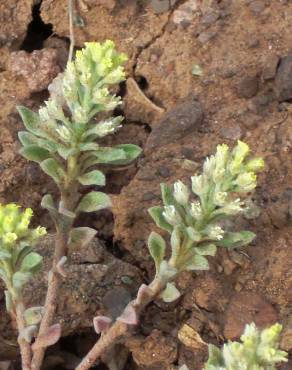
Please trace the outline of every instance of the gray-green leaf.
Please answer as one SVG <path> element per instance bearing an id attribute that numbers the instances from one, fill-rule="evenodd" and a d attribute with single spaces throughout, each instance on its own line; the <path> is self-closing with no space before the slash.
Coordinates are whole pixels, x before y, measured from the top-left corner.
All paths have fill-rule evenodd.
<path id="1" fill-rule="evenodd" d="M 186 266 L 186 270 L 188 271 L 192 271 L 199 270 L 197 271 L 204 270 L 209 270 L 209 265 L 208 260 L 204 257 L 200 255 L 194 255 L 188 262 Z"/>
<path id="2" fill-rule="evenodd" d="M 105 176 L 101 171 L 97 170 L 94 170 L 90 172 L 78 177 L 78 181 L 83 185 L 93 185 L 104 186 L 106 181 Z"/>
<path id="3" fill-rule="evenodd" d="M 50 155 L 49 151 L 36 145 L 29 145 L 20 149 L 19 153 L 25 158 L 28 160 L 33 161 L 39 163 L 45 160 L 50 157 Z"/>
<path id="4" fill-rule="evenodd" d="M 23 272 L 19 271 L 15 273 L 14 274 L 12 279 L 13 283 L 13 287 L 18 290 L 22 290 L 20 289 L 31 279 L 32 275 L 30 272 Z"/>
<path id="5" fill-rule="evenodd" d="M 181 294 L 173 283 L 167 283 L 167 285 L 166 287 L 160 295 L 164 302 L 169 303 L 173 302 L 174 301 L 179 298 Z"/>
<path id="6" fill-rule="evenodd" d="M 42 161 L 40 165 L 43 171 L 48 175 L 53 178 L 56 183 L 61 183 L 65 176 L 65 172 L 64 170 L 61 166 L 56 160 L 52 158 L 45 159 L 47 160 Z"/>
<path id="7" fill-rule="evenodd" d="M 222 247 L 231 248 L 236 248 L 241 247 L 248 244 L 252 242 L 256 236 L 257 235 L 252 232 L 248 231 L 243 231 L 239 232 L 227 232 L 224 234 L 224 238 L 221 240 L 216 242 L 217 245 Z"/>
<path id="8" fill-rule="evenodd" d="M 159 267 L 163 259 L 165 254 L 166 244 L 164 240 L 159 234 L 155 232 L 151 232 L 151 233 L 148 239 L 148 248 L 153 259 L 154 259 L 156 267 L 156 270 L 158 273 Z"/>
<path id="9" fill-rule="evenodd" d="M 215 256 L 217 248 L 215 244 L 206 244 L 208 245 L 203 245 L 195 248 L 196 253 L 197 253 L 202 256 Z"/>
<path id="10" fill-rule="evenodd" d="M 148 209 L 148 212 L 155 222 L 157 226 L 164 230 L 169 231 L 167 232 L 171 233 L 173 229 L 173 226 L 166 222 L 164 217 L 163 216 L 163 208 L 156 206 Z"/>
<path id="11" fill-rule="evenodd" d="M 39 129 L 40 123 L 39 116 L 38 114 L 23 106 L 18 106 L 17 109 L 20 115 L 27 130 L 34 134 L 38 135 L 39 133 Z"/>
<path id="12" fill-rule="evenodd" d="M 27 255 L 26 255 L 22 261 L 20 268 L 21 271 L 24 272 L 28 272 L 35 273 L 39 271 L 42 265 L 42 262 L 43 258 L 38 253 L 32 252 Z"/>
<path id="13" fill-rule="evenodd" d="M 94 229 L 87 227 L 79 227 L 77 228 L 73 228 L 70 233 L 69 244 L 69 248 L 73 250 L 78 248 L 79 250 L 83 248 L 89 244 L 96 234 L 97 233 Z"/>
<path id="14" fill-rule="evenodd" d="M 112 205 L 110 197 L 104 193 L 100 192 L 94 192 L 94 191 L 85 195 L 81 200 L 76 210 L 77 214 L 79 212 L 93 212 L 108 208 L 110 208 Z"/>
<path id="15" fill-rule="evenodd" d="M 22 145 L 25 146 L 33 145 L 37 144 L 38 139 L 37 138 L 36 136 L 26 131 L 21 131 L 19 132 L 18 133 L 18 137 Z"/>

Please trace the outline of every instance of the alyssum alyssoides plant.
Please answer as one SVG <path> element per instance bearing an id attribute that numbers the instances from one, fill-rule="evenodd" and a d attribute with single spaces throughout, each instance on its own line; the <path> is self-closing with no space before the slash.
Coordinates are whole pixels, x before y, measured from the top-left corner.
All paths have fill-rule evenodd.
<path id="1" fill-rule="evenodd" d="M 29 207 L 22 212 L 19 205 L 13 204 L 0 205 L 0 277 L 3 281 L 6 288 L 5 292 L 6 308 L 11 317 L 16 323 L 19 334 L 18 341 L 22 358 L 22 368 L 26 370 L 30 369 L 31 354 L 30 345 L 27 339 L 36 328 L 35 323 L 42 313 L 42 307 L 35 307 L 26 309 L 23 299 L 23 286 L 40 270 L 42 263 L 42 257 L 37 253 L 33 251 L 33 247 L 40 237 L 46 234 L 46 230 L 42 227 L 38 227 L 34 229 L 29 228 L 30 221 L 33 213 Z"/>
<path id="2" fill-rule="evenodd" d="M 216 154 L 206 159 L 202 173 L 191 178 L 191 189 L 181 181 L 177 181 L 171 188 L 165 184 L 161 184 L 163 207 L 153 207 L 149 211 L 157 226 L 169 234 L 168 240 L 171 250 L 170 259 L 166 258 L 167 243 L 161 235 L 155 232 L 151 233 L 148 240 L 149 251 L 155 262 L 156 272 L 154 279 L 148 286 L 142 285 L 138 291 L 137 298 L 129 303 L 120 317 L 112 325 L 109 317 L 96 317 L 94 321 L 96 332 L 102 332 L 102 336 L 77 368 L 77 370 L 89 369 L 95 362 L 102 355 L 118 341 L 127 335 L 131 326 L 137 323 L 140 312 L 147 304 L 159 296 L 166 302 L 170 302 L 178 298 L 180 294 L 173 281 L 182 271 L 189 271 L 208 270 L 208 256 L 215 256 L 217 247 L 234 248 L 241 247 L 250 243 L 256 235 L 249 231 L 234 232 L 226 229 L 226 220 L 232 219 L 237 215 L 245 212 L 247 208 L 241 197 L 254 190 L 256 186 L 256 173 L 263 168 L 265 162 L 260 158 L 250 158 L 248 145 L 239 140 L 237 145 L 231 152 L 227 145 L 218 145 Z"/>
<path id="3" fill-rule="evenodd" d="M 138 157 L 141 152 L 140 148 L 131 144 L 117 145 L 113 147 L 104 147 L 97 143 L 98 139 L 114 133 L 121 127 L 122 116 L 112 117 L 97 121 L 100 113 L 111 111 L 121 104 L 121 99 L 110 92 L 110 86 L 118 83 L 125 79 L 123 65 L 127 59 L 125 54 L 116 52 L 112 40 L 101 43 L 86 43 L 84 49 L 77 51 L 75 61 L 69 61 L 64 73 L 49 99 L 38 112 L 34 112 L 25 107 L 17 107 L 27 131 L 19 132 L 19 138 L 23 146 L 20 153 L 27 159 L 39 163 L 42 170 L 54 180 L 60 192 L 60 199 L 53 199 L 52 195 L 48 194 L 43 197 L 41 205 L 48 210 L 54 222 L 56 230 L 55 252 L 52 267 L 48 279 L 48 290 L 39 329 L 32 347 L 31 369 L 36 370 L 40 369 L 43 359 L 46 347 L 56 340 L 60 331 L 57 325 L 52 326 L 57 303 L 57 294 L 61 276 L 65 274 L 63 266 L 66 261 L 68 249 L 77 243 L 85 245 L 95 236 L 96 231 L 87 227 L 73 228 L 73 222 L 81 212 L 92 212 L 111 207 L 110 197 L 101 191 L 92 191 L 82 196 L 79 189 L 85 186 L 105 186 L 105 175 L 95 167 L 101 165 L 121 165 L 128 164 Z M 45 341 L 50 336 L 56 338 Z"/>
<path id="4" fill-rule="evenodd" d="M 276 370 L 276 365 L 280 362 L 287 362 L 287 353 L 279 349 L 280 334 L 282 329 L 281 325 L 277 323 L 261 331 L 257 329 L 254 323 L 246 325 L 244 332 L 241 337 L 241 342 L 229 342 L 225 344 L 221 350 L 213 345 L 209 345 L 209 358 L 203 370 Z"/>

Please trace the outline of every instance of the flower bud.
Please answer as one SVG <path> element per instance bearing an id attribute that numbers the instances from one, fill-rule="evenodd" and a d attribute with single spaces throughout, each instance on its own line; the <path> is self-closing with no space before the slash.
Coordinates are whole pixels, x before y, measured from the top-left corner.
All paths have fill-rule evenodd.
<path id="1" fill-rule="evenodd" d="M 197 195 L 198 195 L 202 194 L 204 190 L 203 179 L 202 175 L 198 175 L 191 177 L 192 185 L 192 191 Z"/>
<path id="2" fill-rule="evenodd" d="M 186 205 L 188 203 L 189 199 L 189 195 L 190 195 L 188 187 L 181 181 L 178 181 L 174 183 L 174 190 L 173 194 L 175 199 L 178 203 L 182 205 Z"/>

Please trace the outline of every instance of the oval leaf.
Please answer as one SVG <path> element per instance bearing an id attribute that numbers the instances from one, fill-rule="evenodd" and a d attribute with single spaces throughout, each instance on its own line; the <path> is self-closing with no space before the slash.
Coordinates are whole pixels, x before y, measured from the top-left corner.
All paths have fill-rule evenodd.
<path id="1" fill-rule="evenodd" d="M 20 290 L 24 285 L 25 284 L 31 279 L 32 275 L 30 272 L 23 272 L 19 271 L 15 273 L 14 274 L 12 279 L 13 281 L 13 286 L 15 289 Z"/>
<path id="2" fill-rule="evenodd" d="M 181 294 L 180 293 L 173 283 L 167 283 L 167 285 L 166 287 L 160 295 L 164 302 L 169 303 L 173 302 L 174 301 L 179 298 Z"/>
<path id="3" fill-rule="evenodd" d="M 200 255 L 196 255 L 194 256 L 193 256 L 186 266 L 186 270 L 190 271 L 199 270 L 197 271 L 204 270 L 209 270 L 209 265 L 208 260 L 204 257 Z"/>
<path id="4" fill-rule="evenodd" d="M 64 179 L 65 175 L 64 169 L 61 166 L 56 160 L 52 158 L 45 159 L 47 160 L 42 161 L 40 165 L 43 171 L 51 177 L 53 178 L 56 183 L 60 183 Z"/>
<path id="5" fill-rule="evenodd" d="M 38 253 L 32 252 L 27 255 L 26 255 L 22 261 L 20 268 L 21 271 L 24 272 L 30 272 L 35 273 L 39 271 L 42 265 L 42 262 L 43 258 Z"/>
<path id="6" fill-rule="evenodd" d="M 38 139 L 37 138 L 36 136 L 26 131 L 21 131 L 19 132 L 18 133 L 18 137 L 22 145 L 25 146 L 33 145 L 37 144 Z"/>
<path id="7" fill-rule="evenodd" d="M 108 208 L 110 208 L 112 205 L 111 201 L 109 196 L 104 193 L 100 192 L 91 192 L 87 194 L 81 199 L 81 200 L 77 208 L 76 212 L 93 212 Z"/>
<path id="8" fill-rule="evenodd" d="M 227 232 L 224 234 L 224 238 L 221 240 L 216 242 L 217 245 L 220 246 L 228 248 L 236 248 L 241 247 L 248 244 L 253 241 L 256 236 L 253 232 L 247 231 L 243 231 L 239 232 Z"/>
<path id="9" fill-rule="evenodd" d="M 19 153 L 25 158 L 28 160 L 33 161 L 39 163 L 50 157 L 50 153 L 47 150 L 36 145 L 29 145 L 20 149 Z"/>
<path id="10" fill-rule="evenodd" d="M 155 222 L 158 227 L 171 233 L 173 229 L 173 226 L 166 222 L 164 217 L 163 216 L 163 209 L 160 207 L 156 206 L 148 209 L 148 212 Z"/>
<path id="11" fill-rule="evenodd" d="M 71 230 L 69 240 L 69 248 L 73 250 L 76 249 L 80 250 L 81 249 L 87 246 L 95 236 L 97 232 L 97 231 L 91 228 L 87 227 L 79 227 Z"/>
<path id="12" fill-rule="evenodd" d="M 215 244 L 206 244 L 208 245 L 196 247 L 195 250 L 199 255 L 206 256 L 215 256 L 216 254 L 217 248 Z"/>
<path id="13" fill-rule="evenodd" d="M 78 177 L 78 181 L 83 185 L 93 185 L 104 186 L 106 181 L 105 179 L 105 175 L 100 171 L 96 170 L 94 170 L 90 172 Z"/>
<path id="14" fill-rule="evenodd" d="M 158 272 L 159 267 L 163 259 L 165 254 L 166 244 L 164 240 L 159 234 L 155 232 L 151 232 L 151 233 L 148 239 L 148 248 L 153 259 L 154 259 L 156 267 L 156 271 Z"/>
<path id="15" fill-rule="evenodd" d="M 39 132 L 39 127 L 40 123 L 39 116 L 38 114 L 23 106 L 18 106 L 17 109 L 23 121 L 24 125 L 28 131 L 29 131 L 32 133 L 37 135 Z"/>

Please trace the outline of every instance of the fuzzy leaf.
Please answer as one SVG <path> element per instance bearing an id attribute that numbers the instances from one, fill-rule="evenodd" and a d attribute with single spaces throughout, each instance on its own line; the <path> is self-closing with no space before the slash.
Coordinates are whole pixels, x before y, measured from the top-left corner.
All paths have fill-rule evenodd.
<path id="1" fill-rule="evenodd" d="M 179 298 L 181 294 L 180 293 L 173 283 L 167 283 L 167 285 L 166 287 L 160 295 L 164 302 L 169 303 L 173 302 L 174 301 Z"/>
<path id="2" fill-rule="evenodd" d="M 63 201 L 60 201 L 59 203 L 59 207 L 58 212 L 62 215 L 67 217 L 71 219 L 73 219 L 77 216 L 76 215 L 74 212 L 70 211 L 66 208 L 65 207 Z"/>
<path id="3" fill-rule="evenodd" d="M 75 154 L 76 152 L 76 148 L 67 147 L 63 145 L 58 145 L 57 151 L 60 156 L 64 159 L 67 160 L 67 158 L 71 155 Z"/>
<path id="4" fill-rule="evenodd" d="M 58 212 L 55 206 L 53 198 L 51 194 L 48 194 L 44 195 L 41 201 L 41 207 L 48 210 L 50 214 L 56 218 L 58 216 Z"/>
<path id="5" fill-rule="evenodd" d="M 6 251 L 8 250 L 3 249 L 1 250 L 0 248 L 0 260 L 5 260 L 6 258 L 6 260 L 11 258 L 12 257 L 10 252 Z"/>
<path id="6" fill-rule="evenodd" d="M 94 318 L 93 321 L 94 328 L 97 334 L 99 334 L 107 330 L 109 327 L 112 321 L 112 319 L 106 316 L 98 316 Z"/>
<path id="7" fill-rule="evenodd" d="M 64 179 L 65 175 L 64 169 L 61 166 L 56 160 L 52 158 L 47 158 L 49 159 L 44 160 L 40 165 L 43 171 L 48 175 L 53 178 L 56 183 L 59 183 Z"/>
<path id="8" fill-rule="evenodd" d="M 148 212 L 155 222 L 157 226 L 164 230 L 169 231 L 167 232 L 171 233 L 173 229 L 173 226 L 166 222 L 164 217 L 163 216 L 163 208 L 155 206 L 148 209 Z"/>
<path id="9" fill-rule="evenodd" d="M 18 132 L 18 137 L 22 145 L 25 146 L 36 145 L 38 140 L 38 138 L 34 135 L 26 131 L 22 131 Z"/>
<path id="10" fill-rule="evenodd" d="M 154 259 L 156 267 L 156 270 L 158 273 L 159 267 L 163 259 L 165 254 L 166 244 L 164 240 L 159 234 L 155 232 L 151 232 L 151 233 L 148 239 L 148 248 L 153 259 Z"/>
<path id="11" fill-rule="evenodd" d="M 96 143 L 82 143 L 79 145 L 79 149 L 82 151 L 95 151 L 99 149 L 99 145 Z"/>
<path id="12" fill-rule="evenodd" d="M 100 192 L 94 192 L 94 191 L 85 195 L 81 200 L 76 210 L 77 214 L 79 212 L 93 212 L 108 208 L 110 208 L 112 205 L 111 201 L 109 196 L 104 193 Z"/>
<path id="13" fill-rule="evenodd" d="M 202 256 L 215 256 L 216 254 L 217 248 L 215 244 L 209 244 L 200 246 L 195 248 L 196 253 L 197 253 Z"/>
<path id="14" fill-rule="evenodd" d="M 241 247 L 248 244 L 253 241 L 256 235 L 252 232 L 248 231 L 243 231 L 239 232 L 227 232 L 224 234 L 224 238 L 221 240 L 216 242 L 217 245 L 222 247 L 231 248 L 236 248 Z"/>
<path id="15" fill-rule="evenodd" d="M 37 350 L 37 349 L 46 347 L 54 345 L 58 341 L 61 336 L 61 328 L 60 324 L 54 324 L 48 328 L 46 333 L 42 335 L 39 335 L 36 340 L 32 346 L 33 351 Z"/>
<path id="16" fill-rule="evenodd" d="M 19 152 L 23 157 L 30 161 L 33 161 L 39 163 L 45 160 L 50 157 L 50 153 L 47 150 L 36 145 L 29 145 L 20 149 Z"/>
<path id="17" fill-rule="evenodd" d="M 163 183 L 161 185 L 160 183 L 161 191 L 161 192 L 163 203 L 166 206 L 171 205 L 175 205 L 176 203 L 171 189 L 167 184 Z"/>
<path id="18" fill-rule="evenodd" d="M 18 106 L 17 109 L 20 115 L 27 130 L 34 134 L 38 135 L 39 133 L 39 129 L 40 123 L 39 116 L 38 114 L 23 106 Z"/>
<path id="19" fill-rule="evenodd" d="M 141 153 L 141 148 L 135 145 L 131 144 L 121 144 L 123 145 L 118 145 L 112 148 L 100 148 L 94 154 L 98 161 L 97 163 L 103 164 L 122 165 L 129 164 L 138 157 Z"/>
<path id="20" fill-rule="evenodd" d="M 29 272 L 25 272 L 19 271 L 15 273 L 14 274 L 12 279 L 13 281 L 13 287 L 18 290 L 22 290 L 20 289 L 31 279 L 32 275 L 33 274 Z"/>
<path id="21" fill-rule="evenodd" d="M 105 179 L 105 175 L 100 171 L 96 170 L 94 170 L 90 172 L 78 177 L 78 181 L 83 185 L 93 185 L 104 186 L 106 181 Z"/>
<path id="22" fill-rule="evenodd" d="M 95 236 L 97 232 L 93 229 L 88 227 L 79 227 L 77 228 L 73 228 L 70 233 L 69 244 L 69 248 L 73 250 L 75 249 L 79 249 L 79 250 L 87 246 Z"/>
<path id="23" fill-rule="evenodd" d="M 199 270 L 197 271 L 204 270 L 209 270 L 209 265 L 208 260 L 204 257 L 200 255 L 194 255 L 188 263 L 187 262 L 186 269 L 188 271 L 192 271 Z"/>
<path id="24" fill-rule="evenodd" d="M 25 257 L 26 256 L 33 251 L 33 250 L 32 246 L 28 245 L 23 245 L 13 249 L 12 261 L 14 265 L 20 266 L 21 263 Z"/>
<path id="25" fill-rule="evenodd" d="M 21 264 L 20 269 L 23 272 L 28 272 L 35 273 L 39 271 L 42 265 L 42 262 L 43 258 L 38 253 L 32 252 L 27 255 L 24 258 Z"/>
<path id="26" fill-rule="evenodd" d="M 24 314 L 24 318 L 27 325 L 37 325 L 41 321 L 43 313 L 44 313 L 44 308 L 40 306 L 38 307 L 31 307 L 25 310 Z"/>

